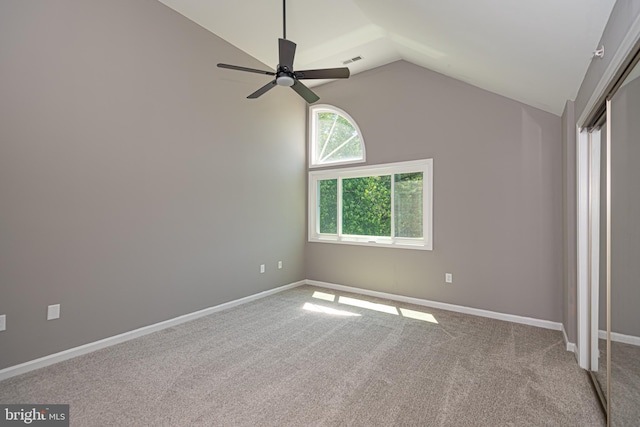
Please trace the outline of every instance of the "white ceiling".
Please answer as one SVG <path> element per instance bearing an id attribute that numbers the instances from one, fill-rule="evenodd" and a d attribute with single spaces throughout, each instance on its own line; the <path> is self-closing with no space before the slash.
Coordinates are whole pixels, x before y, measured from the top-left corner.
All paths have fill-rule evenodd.
<path id="1" fill-rule="evenodd" d="M 353 74 L 401 59 L 558 115 L 562 113 L 566 100 L 575 98 L 609 16 L 615 0 L 315 0 L 287 0 L 287 38 L 298 44 L 294 66 L 296 70 L 343 66 L 343 61 L 360 55 L 364 59 L 348 65 Z M 277 39 L 282 36 L 282 0 L 158 0 L 274 69 L 277 64 Z M 215 58 L 220 62 L 228 62 L 227 58 Z"/>

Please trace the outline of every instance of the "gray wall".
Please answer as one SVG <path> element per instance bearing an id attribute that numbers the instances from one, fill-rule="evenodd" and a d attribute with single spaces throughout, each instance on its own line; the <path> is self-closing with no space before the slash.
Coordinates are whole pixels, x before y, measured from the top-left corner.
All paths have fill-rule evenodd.
<path id="1" fill-rule="evenodd" d="M 563 256 L 564 261 L 563 296 L 563 316 L 562 321 L 569 342 L 575 343 L 577 339 L 577 237 L 577 225 L 576 221 L 577 209 L 576 164 L 576 148 L 575 105 L 573 101 L 567 101 L 562 117 L 563 177 Z"/>
<path id="2" fill-rule="evenodd" d="M 263 76 L 237 73 L 216 68 L 217 61 L 259 67 L 263 65 L 155 0 L 118 0 L 91 2 L 80 0 L 3 0 L 0 4 L 0 276 L 0 314 L 7 314 L 7 330 L 0 333 L 0 369 L 59 351 L 303 279 L 305 224 L 305 105 L 293 91 L 274 90 L 256 102 L 244 97 L 266 82 Z M 47 305 L 61 303 L 61 319 L 46 322 Z M 259 274 L 260 263 L 267 263 L 267 273 Z M 276 270 L 277 260 L 284 260 L 284 270 Z"/>
<path id="3" fill-rule="evenodd" d="M 424 158 L 434 158 L 434 251 L 425 251 L 352 246 L 321 243 L 306 243 L 306 276 L 310 279 L 554 321 L 562 321 L 563 291 L 563 255 L 562 214 L 563 178 L 561 118 L 416 66 L 401 61 L 353 76 L 349 81 L 338 81 L 316 88 L 323 102 L 332 104 L 347 111 L 359 125 L 365 139 L 368 165 Z M 453 284 L 444 284 L 444 272 L 453 273 Z"/>

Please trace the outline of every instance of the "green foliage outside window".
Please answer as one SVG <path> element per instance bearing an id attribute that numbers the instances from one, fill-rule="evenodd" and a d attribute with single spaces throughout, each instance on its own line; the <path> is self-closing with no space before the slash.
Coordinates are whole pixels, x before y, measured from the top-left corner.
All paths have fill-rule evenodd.
<path id="1" fill-rule="evenodd" d="M 394 237 L 419 238 L 423 237 L 423 172 L 393 175 L 394 194 L 393 203 L 391 190 L 392 182 L 391 175 L 373 176 L 342 179 L 342 234 L 347 235 L 376 236 L 391 236 L 391 222 L 392 202 L 394 211 Z M 338 179 L 329 179 L 318 181 L 319 211 L 319 232 L 327 234 L 338 234 Z"/>
<path id="2" fill-rule="evenodd" d="M 357 178 L 343 179 L 343 195 L 342 218 L 343 234 L 354 235 L 381 236 L 391 236 L 391 176 L 374 176 Z"/>
<path id="3" fill-rule="evenodd" d="M 337 179 L 319 181 L 319 196 L 320 200 L 319 207 L 319 229 L 320 233 L 337 234 Z"/>

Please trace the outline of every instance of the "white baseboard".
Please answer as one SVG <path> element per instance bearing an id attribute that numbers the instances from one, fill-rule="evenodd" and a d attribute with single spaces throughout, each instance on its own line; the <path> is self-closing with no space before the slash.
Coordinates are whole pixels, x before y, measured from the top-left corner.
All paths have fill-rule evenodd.
<path id="1" fill-rule="evenodd" d="M 611 341 L 623 343 L 632 345 L 636 346 L 640 346 L 640 337 L 613 332 L 611 332 Z M 607 332 L 603 330 L 599 330 L 598 335 L 598 339 L 606 339 Z"/>
<path id="2" fill-rule="evenodd" d="M 563 339 L 566 345 L 566 350 L 573 353 L 577 355 L 577 348 L 575 343 L 569 342 L 567 334 L 563 324 L 561 324 L 561 328 L 563 336 Z"/>
<path id="3" fill-rule="evenodd" d="M 562 323 L 521 316 L 490 311 L 486 310 L 451 304 L 392 294 L 347 286 L 312 280 L 305 280 L 306 284 L 325 288 L 371 296 L 423 306 L 457 312 L 506 321 L 560 331 L 562 328 Z"/>
<path id="4" fill-rule="evenodd" d="M 117 344 L 193 320 L 227 309 L 256 300 L 290 289 L 303 285 L 306 282 L 303 280 L 235 300 L 187 314 L 181 316 L 110 337 L 66 350 L 17 365 L 8 367 L 0 370 L 0 381 L 18 375 L 38 369 L 85 354 Z"/>
<path id="5" fill-rule="evenodd" d="M 577 349 L 574 343 L 568 342 L 562 323 L 550 321 L 451 304 L 358 288 L 312 280 L 303 280 L 242 298 L 137 329 L 80 346 L 0 370 L 0 381 L 82 355 L 152 333 L 209 315 L 213 313 L 253 301 L 290 289 L 306 284 L 325 288 L 371 296 L 423 306 L 451 311 L 554 330 L 562 331 L 567 351 L 571 351 L 577 354 Z M 640 345 L 640 338 L 612 333 L 612 340 L 636 345 Z"/>

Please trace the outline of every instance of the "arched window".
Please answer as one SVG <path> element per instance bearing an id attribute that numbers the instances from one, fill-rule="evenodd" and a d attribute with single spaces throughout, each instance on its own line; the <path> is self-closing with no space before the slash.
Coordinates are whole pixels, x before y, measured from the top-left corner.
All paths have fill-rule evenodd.
<path id="1" fill-rule="evenodd" d="M 310 107 L 309 113 L 310 167 L 341 164 L 358 163 L 365 161 L 365 145 L 360 131 L 354 120 L 344 111 L 336 107 L 328 105 L 315 105 Z"/>

